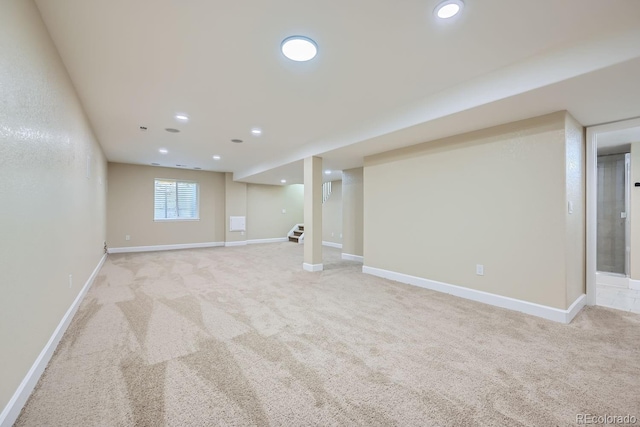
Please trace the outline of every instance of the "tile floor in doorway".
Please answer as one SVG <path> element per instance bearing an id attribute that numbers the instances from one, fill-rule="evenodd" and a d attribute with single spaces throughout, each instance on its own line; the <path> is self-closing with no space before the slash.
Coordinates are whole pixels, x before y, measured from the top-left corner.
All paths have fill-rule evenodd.
<path id="1" fill-rule="evenodd" d="M 640 290 L 635 290 L 613 286 L 597 284 L 596 299 L 596 304 L 602 306 L 640 314 Z"/>

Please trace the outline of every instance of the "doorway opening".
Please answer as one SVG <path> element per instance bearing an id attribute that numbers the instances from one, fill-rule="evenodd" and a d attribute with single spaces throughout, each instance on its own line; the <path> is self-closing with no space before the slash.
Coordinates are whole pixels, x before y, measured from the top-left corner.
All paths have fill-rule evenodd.
<path id="1" fill-rule="evenodd" d="M 640 313 L 640 265 L 633 265 L 632 250 L 640 251 L 640 240 L 630 232 L 640 224 L 640 187 L 636 188 L 634 181 L 640 181 L 640 119 L 587 128 L 587 303 Z"/>

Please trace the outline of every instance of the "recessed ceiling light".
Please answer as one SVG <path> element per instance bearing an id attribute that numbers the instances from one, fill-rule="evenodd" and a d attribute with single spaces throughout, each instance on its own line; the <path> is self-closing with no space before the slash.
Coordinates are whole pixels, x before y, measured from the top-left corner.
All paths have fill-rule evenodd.
<path id="1" fill-rule="evenodd" d="M 175 119 L 181 122 L 188 122 L 189 120 L 189 116 L 185 114 L 181 113 L 179 113 L 175 115 Z"/>
<path id="2" fill-rule="evenodd" d="M 151 165 L 155 166 L 159 166 L 161 164 L 157 163 L 151 163 Z"/>
<path id="3" fill-rule="evenodd" d="M 173 128 L 165 128 L 166 131 L 172 133 L 179 133 L 180 131 L 180 130 Z"/>
<path id="4" fill-rule="evenodd" d="M 262 134 L 262 130 L 258 128 L 253 128 L 252 127 L 251 132 L 254 136 L 260 136 Z"/>
<path id="5" fill-rule="evenodd" d="M 221 158 L 221 156 L 217 155 L 213 155 L 213 159 L 216 160 L 220 160 Z"/>
<path id="6" fill-rule="evenodd" d="M 439 18 L 444 19 L 452 18 L 460 12 L 464 6 L 463 0 L 446 0 L 438 4 L 434 11 L 435 15 Z"/>
<path id="7" fill-rule="evenodd" d="M 168 150 L 164 148 L 160 148 L 158 151 L 162 154 L 167 154 L 168 152 Z"/>
<path id="8" fill-rule="evenodd" d="M 331 170 L 325 170 L 325 174 L 328 175 L 332 174 L 331 173 Z"/>
<path id="9" fill-rule="evenodd" d="M 286 179 L 281 179 L 281 181 L 280 182 L 284 184 L 285 183 L 287 182 Z"/>
<path id="10" fill-rule="evenodd" d="M 231 142 L 236 143 L 241 143 L 244 141 L 240 139 L 232 139 Z"/>
<path id="11" fill-rule="evenodd" d="M 309 61 L 317 55 L 317 44 L 312 39 L 302 36 L 292 36 L 284 39 L 281 45 L 281 52 L 289 59 L 299 62 Z"/>

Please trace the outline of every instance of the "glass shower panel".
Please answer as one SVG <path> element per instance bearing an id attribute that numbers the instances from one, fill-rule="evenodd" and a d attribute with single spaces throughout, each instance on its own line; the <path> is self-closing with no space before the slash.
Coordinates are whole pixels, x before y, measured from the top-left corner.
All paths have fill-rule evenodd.
<path id="1" fill-rule="evenodd" d="M 621 154 L 598 156 L 597 168 L 598 182 L 597 207 L 597 270 L 603 272 L 626 274 L 626 165 L 626 154 Z"/>

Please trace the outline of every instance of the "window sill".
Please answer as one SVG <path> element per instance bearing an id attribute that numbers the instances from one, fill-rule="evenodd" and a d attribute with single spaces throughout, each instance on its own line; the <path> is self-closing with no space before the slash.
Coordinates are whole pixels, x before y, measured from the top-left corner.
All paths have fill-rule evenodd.
<path id="1" fill-rule="evenodd" d="M 174 219 L 154 219 L 154 222 L 196 222 L 200 220 L 199 218 L 190 219 L 182 218 L 178 218 Z"/>

